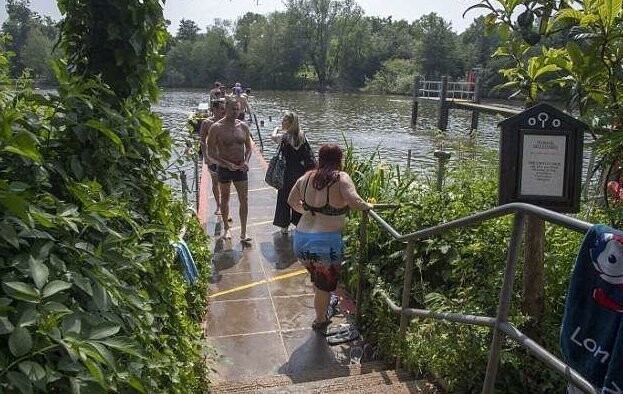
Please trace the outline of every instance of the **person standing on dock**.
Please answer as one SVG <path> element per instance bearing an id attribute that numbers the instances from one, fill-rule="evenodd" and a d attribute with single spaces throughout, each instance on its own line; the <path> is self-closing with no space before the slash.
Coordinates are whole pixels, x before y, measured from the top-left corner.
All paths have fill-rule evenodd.
<path id="1" fill-rule="evenodd" d="M 240 105 L 242 114 L 243 113 L 245 113 L 251 115 L 251 110 L 248 101 L 248 99 L 250 95 L 251 89 L 247 88 L 244 93 L 240 94 L 239 98 L 238 98 Z"/>
<path id="2" fill-rule="evenodd" d="M 286 165 L 284 175 L 284 185 L 278 192 L 273 223 L 274 226 L 280 227 L 282 235 L 288 234 L 290 224 L 297 225 L 300 219 L 301 214 L 293 210 L 288 204 L 287 200 L 296 180 L 308 171 L 316 166 L 314 154 L 299 124 L 299 120 L 297 114 L 289 110 L 283 117 L 281 127 L 276 127 L 271 135 L 272 140 L 278 144 Z"/>
<path id="3" fill-rule="evenodd" d="M 210 102 L 212 102 L 219 99 L 224 97 L 223 91 L 222 90 L 222 86 L 220 82 L 216 81 L 214 84 L 214 88 L 209 92 L 209 96 Z"/>
<path id="4" fill-rule="evenodd" d="M 223 118 L 225 114 L 225 102 L 223 98 L 219 100 L 215 100 L 211 102 L 211 110 L 213 115 L 202 121 L 200 131 L 200 142 L 201 150 L 203 153 L 204 161 L 208 167 L 211 179 L 213 195 L 215 199 L 216 205 L 215 215 L 220 215 L 220 193 L 217 172 L 217 164 L 208 157 L 207 150 L 207 141 L 209 134 L 210 127 L 217 121 Z"/>
<path id="5" fill-rule="evenodd" d="M 319 164 L 317 169 L 308 172 L 297 180 L 288 198 L 288 204 L 302 216 L 294 232 L 293 243 L 294 253 L 310 274 L 315 293 L 314 306 L 316 317 L 312 325 L 313 330 L 324 331 L 330 322 L 327 313 L 331 292 L 335 290 L 340 276 L 343 248 L 342 233 L 348 209 L 363 210 L 373 209 L 373 205 L 366 202 L 358 194 L 351 178 L 346 172 L 341 171 L 343 150 L 336 144 L 324 144 L 319 151 L 318 158 Z"/>
<path id="6" fill-rule="evenodd" d="M 242 243 L 251 243 L 251 238 L 247 236 L 246 230 L 248 211 L 248 165 L 252 150 L 252 144 L 249 130 L 246 124 L 237 119 L 240 108 L 236 98 L 226 97 L 225 102 L 225 116 L 211 126 L 208 132 L 207 146 L 209 158 L 218 165 L 217 170 L 221 200 L 221 211 L 223 219 L 224 232 L 223 239 L 231 239 L 229 216 L 229 204 L 231 184 L 233 182 L 239 201 L 239 211 L 241 231 L 240 238 Z"/>

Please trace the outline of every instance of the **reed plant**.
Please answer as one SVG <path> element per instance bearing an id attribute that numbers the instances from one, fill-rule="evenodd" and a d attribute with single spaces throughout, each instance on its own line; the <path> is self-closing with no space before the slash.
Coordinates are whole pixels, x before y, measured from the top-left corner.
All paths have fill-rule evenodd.
<path id="1" fill-rule="evenodd" d="M 361 266 L 364 276 L 364 301 L 359 306 L 362 318 L 360 322 L 367 340 L 373 343 L 381 356 L 389 358 L 400 356 L 408 367 L 422 375 L 433 377 L 449 392 L 477 392 L 481 390 L 492 333 L 491 329 L 416 318 L 410 322 L 405 343 L 398 343 L 399 316 L 390 313 L 384 302 L 369 297 L 372 287 L 384 289 L 399 305 L 402 299 L 404 272 L 404 244 L 396 242 L 372 221 L 367 228 L 366 259 Z M 401 234 L 406 234 L 489 209 L 497 205 L 498 174 L 497 153 L 479 150 L 478 154 L 462 155 L 463 159 L 450 164 L 444 188 L 439 192 L 432 180 L 383 163 L 378 154 L 362 159 L 355 157 L 352 147 L 347 144 L 345 168 L 352 176 L 360 194 L 374 202 L 399 204 L 401 208 L 380 211 L 381 216 Z M 511 216 L 486 221 L 475 227 L 460 229 L 416 242 L 414 247 L 415 267 L 409 307 L 490 316 L 495 316 L 502 279 L 511 227 Z M 557 226 L 546 225 L 545 278 L 545 318 L 541 323 L 544 336 L 542 345 L 558 355 L 558 338 L 569 279 L 583 235 Z M 566 384 L 562 378 L 546 368 L 521 348 L 509 341 L 505 344 L 496 388 L 511 393 L 563 391 Z M 344 281 L 348 289 L 354 293 L 357 286 L 357 260 L 362 253 L 358 235 L 361 216 L 352 214 L 349 218 L 346 231 L 347 243 Z M 519 308 L 522 296 L 522 275 L 520 262 L 509 320 L 520 327 L 526 320 Z M 584 220 L 598 222 L 607 219 L 600 208 L 590 207 L 579 214 Z"/>

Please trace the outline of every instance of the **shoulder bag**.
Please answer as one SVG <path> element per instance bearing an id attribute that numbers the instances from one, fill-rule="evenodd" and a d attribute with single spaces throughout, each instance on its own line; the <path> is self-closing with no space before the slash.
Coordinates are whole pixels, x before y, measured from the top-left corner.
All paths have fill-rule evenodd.
<path id="1" fill-rule="evenodd" d="M 284 184 L 284 178 L 286 166 L 285 160 L 283 156 L 282 151 L 283 142 L 282 140 L 274 157 L 272 157 L 269 163 L 268 168 L 266 172 L 265 178 L 265 182 L 272 187 L 278 190 L 282 189 Z"/>

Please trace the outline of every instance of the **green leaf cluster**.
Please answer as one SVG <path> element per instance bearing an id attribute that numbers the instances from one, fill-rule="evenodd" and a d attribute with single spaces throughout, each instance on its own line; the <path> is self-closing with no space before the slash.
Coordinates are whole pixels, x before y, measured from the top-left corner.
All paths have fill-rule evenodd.
<path id="1" fill-rule="evenodd" d="M 415 263 L 409 307 L 495 317 L 511 228 L 511 216 L 486 221 L 476 226 L 451 231 L 439 236 L 415 242 L 414 250 Z M 371 198 L 376 202 L 401 204 L 401 208 L 380 211 L 381 216 L 401 234 L 406 234 L 486 210 L 497 205 L 497 159 L 494 152 L 482 152 L 475 156 L 451 161 L 443 190 L 439 192 L 431 180 L 406 173 L 395 167 L 384 166 L 375 159 L 359 160 L 350 154 L 346 154 L 345 169 L 351 173 L 361 195 Z M 478 392 L 482 389 L 491 337 L 490 329 L 424 319 L 413 319 L 409 326 L 405 343 L 398 343 L 399 316 L 390 313 L 388 307 L 379 299 L 364 298 L 361 308 L 363 328 L 367 339 L 375 343 L 379 355 L 391 358 L 400 356 L 407 366 L 423 375 L 436 377 L 448 392 Z M 367 226 L 366 262 L 359 268 L 356 262 L 363 251 L 358 238 L 360 218 L 352 214 L 347 222 L 346 264 L 345 281 L 352 294 L 356 292 L 358 268 L 363 270 L 365 294 L 370 294 L 373 288 L 380 288 L 400 304 L 402 299 L 405 268 L 405 244 L 396 242 L 373 221 Z M 556 354 L 565 296 L 576 255 L 582 240 L 582 235 L 561 227 L 546 225 L 545 277 L 545 316 L 542 326 L 545 347 Z M 562 391 L 566 384 L 562 378 L 543 366 L 519 346 L 510 341 L 504 347 L 497 384 L 505 392 L 545 392 Z M 522 272 L 520 263 L 516 279 L 510 319 L 518 327 L 526 320 L 520 310 L 522 295 Z M 603 213 L 596 209 L 589 215 L 582 213 L 584 221 L 603 222 Z"/>
<path id="2" fill-rule="evenodd" d="M 201 323 L 205 309 L 210 256 L 209 241 L 195 217 L 187 218 L 187 207 L 174 199 L 163 168 L 171 156 L 171 138 L 145 100 L 156 92 L 154 72 L 158 60 L 152 56 L 158 42 L 160 20 L 156 1 L 126 2 L 109 16 L 121 18 L 105 32 L 100 30 L 87 2 L 59 2 L 62 12 L 67 12 L 63 43 L 71 62 L 57 61 L 55 71 L 60 84 L 56 92 L 40 96 L 26 84 L 0 86 L 0 291 L 0 392 L 202 392 L 206 386 Z M 176 240 L 186 219 L 186 239 L 194 255 L 201 275 L 195 287 L 185 284 L 170 241 Z M 78 53 L 88 48 L 113 46 L 117 39 L 127 40 L 130 46 L 110 58 L 82 62 Z M 6 51 L 0 54 L 0 75 L 7 75 L 8 61 Z M 81 11 L 86 12 L 83 22 L 78 21 Z M 86 38 L 86 32 L 99 32 Z"/>

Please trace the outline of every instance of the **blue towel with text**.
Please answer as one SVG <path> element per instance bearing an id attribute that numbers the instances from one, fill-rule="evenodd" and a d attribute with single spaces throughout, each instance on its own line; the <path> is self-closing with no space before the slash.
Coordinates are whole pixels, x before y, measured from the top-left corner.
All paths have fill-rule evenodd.
<path id="1" fill-rule="evenodd" d="M 191 253 L 187 245 L 184 240 L 177 241 L 179 242 L 172 243 L 172 245 L 176 251 L 176 255 L 180 260 L 182 268 L 182 273 L 186 281 L 191 284 L 195 284 L 197 282 L 199 275 L 197 268 Z"/>
<path id="2" fill-rule="evenodd" d="M 623 232 L 603 225 L 595 225 L 587 232 L 576 260 L 566 301 L 560 340 L 563 355 L 566 363 L 581 374 L 604 394 L 615 393 L 623 393 Z"/>

